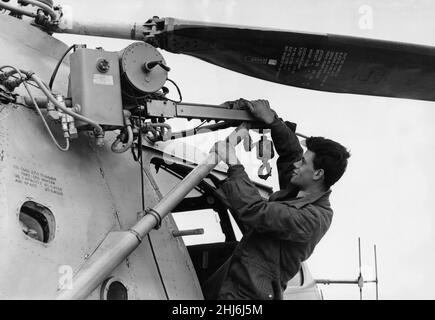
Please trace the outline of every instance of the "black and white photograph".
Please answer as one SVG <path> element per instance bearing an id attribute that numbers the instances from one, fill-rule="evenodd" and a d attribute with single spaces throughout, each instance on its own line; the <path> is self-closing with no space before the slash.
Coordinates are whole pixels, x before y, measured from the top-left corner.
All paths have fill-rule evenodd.
<path id="1" fill-rule="evenodd" d="M 434 300 L 435 214 L 431 201 L 435 187 L 435 3 L 428 0 L 125 0 L 0 0 L 0 300 L 173 300 L 169 315 L 195 317 L 262 315 L 267 300 Z M 198 300 L 212 300 L 216 304 L 188 304 Z"/>

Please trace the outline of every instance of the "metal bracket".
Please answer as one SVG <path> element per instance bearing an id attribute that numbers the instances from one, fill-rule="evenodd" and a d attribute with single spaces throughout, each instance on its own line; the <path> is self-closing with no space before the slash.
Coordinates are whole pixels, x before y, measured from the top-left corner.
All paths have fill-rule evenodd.
<path id="1" fill-rule="evenodd" d="M 163 32 L 165 27 L 166 21 L 163 17 L 163 19 L 158 17 L 159 16 L 155 16 L 143 23 L 140 30 L 139 31 L 142 37 L 143 37 L 143 41 L 152 45 L 155 47 L 159 47 L 159 44 L 156 39 L 155 36 Z M 135 25 L 134 29 L 138 28 Z M 134 30 L 135 34 L 136 30 Z"/>
<path id="2" fill-rule="evenodd" d="M 146 106 L 146 116 L 148 117 L 181 118 L 207 120 L 225 120 L 247 122 L 260 122 L 251 115 L 249 111 L 245 110 L 235 110 L 216 105 L 212 105 L 188 103 L 176 103 L 171 101 L 153 100 L 148 100 Z"/>
<path id="3" fill-rule="evenodd" d="M 146 208 L 145 211 L 145 215 L 149 214 L 153 216 L 156 220 L 157 223 L 154 229 L 157 230 L 161 227 L 162 219 L 159 213 L 153 209 L 151 208 Z"/>

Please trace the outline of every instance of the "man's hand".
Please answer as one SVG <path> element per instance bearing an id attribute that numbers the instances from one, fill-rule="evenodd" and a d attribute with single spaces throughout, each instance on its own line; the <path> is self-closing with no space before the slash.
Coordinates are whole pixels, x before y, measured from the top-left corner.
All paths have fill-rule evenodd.
<path id="1" fill-rule="evenodd" d="M 240 162 L 237 157 L 236 154 L 234 146 L 233 146 L 225 141 L 217 141 L 211 149 L 210 152 L 215 152 L 218 157 L 219 157 L 217 162 L 221 161 L 221 160 L 228 164 L 229 166 L 232 165 L 240 164 Z"/>
<path id="2" fill-rule="evenodd" d="M 260 100 L 255 100 L 249 101 L 245 100 L 248 107 L 253 116 L 262 121 L 266 124 L 270 124 L 274 121 L 276 114 L 270 107 L 268 100 L 258 99 Z"/>
<path id="3" fill-rule="evenodd" d="M 277 115 L 275 111 L 271 109 L 268 101 L 263 99 L 255 100 L 250 101 L 242 98 L 237 100 L 224 102 L 221 106 L 223 106 L 229 109 L 238 110 L 249 110 L 254 117 L 268 125 L 272 123 Z"/>
<path id="4" fill-rule="evenodd" d="M 230 101 L 226 101 L 220 105 L 228 109 L 239 110 L 249 109 L 248 108 L 246 101 L 247 103 L 247 100 L 241 98 L 236 100 Z"/>

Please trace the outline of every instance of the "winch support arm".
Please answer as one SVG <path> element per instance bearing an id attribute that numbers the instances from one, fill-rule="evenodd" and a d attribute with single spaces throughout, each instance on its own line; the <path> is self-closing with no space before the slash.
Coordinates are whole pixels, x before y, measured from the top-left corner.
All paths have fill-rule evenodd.
<path id="1" fill-rule="evenodd" d="M 200 104 L 190 103 L 176 103 L 171 101 L 159 100 L 150 100 L 147 104 L 145 112 L 147 117 L 179 118 L 209 120 L 222 120 L 248 122 L 260 122 L 247 110 L 240 110 L 230 109 L 217 105 Z"/>

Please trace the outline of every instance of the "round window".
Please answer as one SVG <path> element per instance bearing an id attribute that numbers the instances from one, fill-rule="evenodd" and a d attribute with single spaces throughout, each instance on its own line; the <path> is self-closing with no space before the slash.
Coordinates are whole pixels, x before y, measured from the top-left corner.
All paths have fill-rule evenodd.
<path id="1" fill-rule="evenodd" d="M 44 243 L 48 243 L 54 239 L 55 231 L 55 219 L 53 213 L 46 207 L 40 204 L 33 201 L 26 201 L 20 208 L 19 218 L 19 222 L 22 229 L 23 233 L 32 238 L 36 240 Z"/>
<path id="2" fill-rule="evenodd" d="M 124 284 L 120 281 L 120 279 L 113 277 L 111 277 L 105 281 L 102 286 L 101 291 L 101 299 L 104 300 L 128 300 L 128 290 Z"/>

